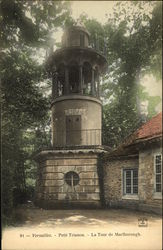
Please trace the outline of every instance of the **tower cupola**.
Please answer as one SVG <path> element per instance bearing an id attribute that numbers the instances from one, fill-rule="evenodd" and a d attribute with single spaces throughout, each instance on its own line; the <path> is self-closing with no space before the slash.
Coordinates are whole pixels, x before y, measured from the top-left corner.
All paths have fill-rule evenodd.
<path id="1" fill-rule="evenodd" d="M 105 57 L 97 51 L 89 46 L 89 32 L 83 27 L 77 26 L 73 26 L 64 32 L 62 40 L 62 47 L 53 52 L 48 59 L 46 65 L 48 71 L 52 76 L 52 120 L 53 146 L 86 145 L 101 145 L 101 112 L 100 89 L 100 75 L 106 71 L 107 66 L 107 62 Z"/>
<path id="2" fill-rule="evenodd" d="M 88 95 L 93 96 L 99 98 L 99 76 L 106 71 L 107 66 L 107 62 L 105 57 L 94 49 L 90 48 L 89 43 L 89 33 L 84 27 L 74 26 L 69 28 L 64 32 L 62 40 L 62 47 L 54 52 L 48 59 L 46 66 L 48 71 L 53 75 L 53 79 L 52 98 L 54 99 L 58 97 L 63 95 L 76 94 Z"/>
<path id="3" fill-rule="evenodd" d="M 69 47 L 74 46 L 85 47 L 89 47 L 89 36 L 90 36 L 88 31 L 83 27 L 78 26 L 74 26 L 70 28 L 69 28 L 65 31 L 63 36 L 62 39 L 62 47 Z"/>

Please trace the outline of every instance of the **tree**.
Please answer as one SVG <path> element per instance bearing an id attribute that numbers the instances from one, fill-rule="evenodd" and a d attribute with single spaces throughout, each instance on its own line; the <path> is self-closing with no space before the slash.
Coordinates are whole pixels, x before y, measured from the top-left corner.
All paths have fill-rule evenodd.
<path id="1" fill-rule="evenodd" d="M 107 74 L 103 77 L 102 94 L 104 102 L 103 111 L 103 143 L 113 147 L 117 145 L 128 135 L 139 127 L 142 122 L 142 118 L 140 110 L 140 101 L 145 99 L 149 101 L 149 116 L 154 115 L 154 109 L 161 99 L 158 97 L 150 97 L 144 90 L 140 84 L 138 84 L 140 75 L 144 73 L 151 72 L 159 78 L 161 75 L 161 27 L 162 13 L 161 2 L 156 2 L 150 1 L 146 2 L 142 1 L 123 1 L 116 4 L 113 15 L 109 17 L 107 22 L 103 25 L 94 20 L 89 19 L 87 15 L 82 15 L 80 19 L 84 22 L 91 35 L 91 41 L 93 40 L 96 45 L 95 47 L 105 54 L 109 65 Z"/>
<path id="2" fill-rule="evenodd" d="M 51 45 L 50 37 L 52 32 L 63 25 L 65 20 L 69 18 L 69 2 L 53 1 L 46 2 L 7 0 L 0 1 L 0 24 L 1 30 L 0 39 L 2 47 L 0 72 L 1 70 L 1 87 L 2 93 L 1 97 L 2 119 L 2 187 L 2 213 L 8 218 L 11 214 L 13 205 L 21 201 L 22 198 L 17 195 L 26 191 L 28 173 L 29 168 L 33 169 L 34 165 L 30 159 L 33 150 L 29 144 L 29 140 L 35 149 L 36 143 L 35 138 L 40 130 L 41 136 L 46 134 L 45 130 L 41 128 L 46 126 L 49 116 L 48 112 L 50 105 L 50 97 L 41 90 L 41 83 L 45 88 L 49 88 L 47 79 L 48 77 L 44 69 L 43 63 L 39 61 L 40 48 L 42 48 L 44 55 Z"/>

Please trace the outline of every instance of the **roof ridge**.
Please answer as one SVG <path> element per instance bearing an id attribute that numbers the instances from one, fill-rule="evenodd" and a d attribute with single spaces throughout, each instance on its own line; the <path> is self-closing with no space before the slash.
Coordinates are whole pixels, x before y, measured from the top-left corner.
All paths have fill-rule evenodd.
<path id="1" fill-rule="evenodd" d="M 161 120 L 162 116 L 162 112 L 159 113 L 147 121 L 147 122 L 143 124 L 136 130 L 131 134 L 125 138 L 123 142 L 118 145 L 112 152 L 117 152 L 123 150 L 124 150 L 125 147 L 133 144 L 137 141 L 141 140 L 141 141 L 145 140 L 149 140 L 162 135 L 162 125 Z"/>

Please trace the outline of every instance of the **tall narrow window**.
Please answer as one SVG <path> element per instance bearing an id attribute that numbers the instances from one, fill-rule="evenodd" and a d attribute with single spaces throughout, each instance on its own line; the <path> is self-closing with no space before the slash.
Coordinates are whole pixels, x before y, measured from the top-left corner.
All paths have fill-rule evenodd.
<path id="1" fill-rule="evenodd" d="M 66 116 L 66 145 L 80 145 L 81 143 L 81 116 L 79 115 L 68 115 L 70 116 Z"/>
<path id="2" fill-rule="evenodd" d="M 123 174 L 124 188 L 124 194 L 127 195 L 127 194 L 134 195 L 138 194 L 138 170 L 136 169 L 127 169 L 129 170 L 124 170 Z"/>
<path id="3" fill-rule="evenodd" d="M 84 35 L 82 34 L 80 34 L 80 46 L 83 47 L 84 47 Z"/>
<path id="4" fill-rule="evenodd" d="M 91 87 L 92 71 L 92 67 L 90 63 L 88 62 L 84 62 L 83 67 L 83 94 L 88 95 L 92 94 L 91 93 Z"/>
<path id="5" fill-rule="evenodd" d="M 162 189 L 162 159 L 161 154 L 157 154 L 159 155 L 155 155 L 154 161 L 155 167 L 155 192 L 160 193 Z"/>
<path id="6" fill-rule="evenodd" d="M 77 64 L 72 64 L 71 66 L 70 64 L 69 71 L 69 92 L 72 93 L 79 93 L 79 68 Z"/>

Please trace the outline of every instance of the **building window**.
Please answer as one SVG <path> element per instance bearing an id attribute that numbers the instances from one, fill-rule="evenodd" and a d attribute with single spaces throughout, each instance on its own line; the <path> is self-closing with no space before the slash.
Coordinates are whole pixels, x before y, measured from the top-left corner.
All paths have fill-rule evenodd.
<path id="1" fill-rule="evenodd" d="M 80 34 L 80 46 L 83 47 L 84 47 L 84 35 L 82 34 Z"/>
<path id="2" fill-rule="evenodd" d="M 68 172 L 64 175 L 66 176 L 64 177 L 67 184 L 72 187 L 77 185 L 79 182 L 79 176 L 76 172 L 72 171 Z"/>
<path id="3" fill-rule="evenodd" d="M 162 159 L 161 154 L 157 154 L 159 155 L 155 155 L 154 159 L 155 169 L 155 192 L 157 193 L 161 193 L 162 187 Z"/>
<path id="4" fill-rule="evenodd" d="M 123 179 L 124 183 L 124 195 L 137 195 L 138 193 L 138 169 L 127 169 L 129 170 L 124 170 L 123 174 L 124 180 Z"/>

